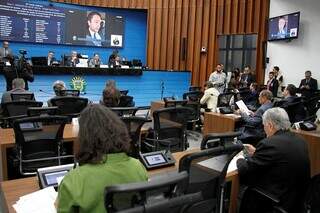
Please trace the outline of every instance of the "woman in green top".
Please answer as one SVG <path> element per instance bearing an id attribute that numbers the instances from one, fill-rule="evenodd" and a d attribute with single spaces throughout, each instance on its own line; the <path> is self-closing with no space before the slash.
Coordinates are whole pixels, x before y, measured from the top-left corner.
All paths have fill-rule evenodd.
<path id="1" fill-rule="evenodd" d="M 57 212 L 85 212 L 96 213 L 106 212 L 104 205 L 104 188 L 111 185 L 134 182 L 147 181 L 147 172 L 141 163 L 136 159 L 128 157 L 130 142 L 129 136 L 125 125 L 115 114 L 106 107 L 101 105 L 89 105 L 81 114 L 79 120 L 79 133 L 78 138 L 80 145 L 80 150 L 76 157 L 79 163 L 78 167 L 68 173 L 64 178 L 59 186 L 57 202 Z"/>

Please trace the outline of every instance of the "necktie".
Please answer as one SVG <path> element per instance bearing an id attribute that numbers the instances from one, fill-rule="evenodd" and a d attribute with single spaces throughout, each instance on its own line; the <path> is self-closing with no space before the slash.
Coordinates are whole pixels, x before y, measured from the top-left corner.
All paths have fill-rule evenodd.
<path id="1" fill-rule="evenodd" d="M 7 55 L 7 48 L 4 48 L 4 57 L 8 56 Z"/>
<path id="2" fill-rule="evenodd" d="M 101 46 L 101 39 L 100 38 L 98 39 L 97 33 L 92 34 L 94 35 L 93 40 L 94 45 L 99 46 Z"/>

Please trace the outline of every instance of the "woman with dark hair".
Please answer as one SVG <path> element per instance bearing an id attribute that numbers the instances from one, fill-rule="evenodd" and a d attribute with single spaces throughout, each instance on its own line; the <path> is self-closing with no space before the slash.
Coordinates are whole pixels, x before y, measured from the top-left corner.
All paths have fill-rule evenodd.
<path id="1" fill-rule="evenodd" d="M 79 167 L 75 168 L 66 175 L 59 186 L 57 202 L 57 212 L 73 212 L 77 210 L 80 212 L 105 212 L 104 203 L 104 188 L 111 185 L 134 182 L 147 181 L 147 172 L 139 160 L 130 157 L 126 154 L 129 153 L 130 141 L 126 126 L 115 114 L 106 107 L 99 105 L 90 105 L 81 112 L 79 120 L 79 132 L 78 139 L 80 144 L 80 148 L 76 157 L 79 163 Z"/>
<path id="2" fill-rule="evenodd" d="M 106 83 L 105 89 L 103 91 L 103 95 L 102 100 L 100 103 L 108 107 L 116 107 L 119 105 L 121 93 L 120 92 L 116 87 L 116 84 L 114 80 L 108 80 Z"/>

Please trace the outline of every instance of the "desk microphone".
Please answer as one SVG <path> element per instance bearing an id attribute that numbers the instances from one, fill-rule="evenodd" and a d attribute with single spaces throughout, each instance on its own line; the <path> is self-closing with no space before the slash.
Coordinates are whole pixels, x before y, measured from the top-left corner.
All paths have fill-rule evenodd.
<path id="1" fill-rule="evenodd" d="M 43 94 L 53 95 L 53 93 L 47 92 L 41 89 L 39 89 L 39 92 L 45 93 Z"/>

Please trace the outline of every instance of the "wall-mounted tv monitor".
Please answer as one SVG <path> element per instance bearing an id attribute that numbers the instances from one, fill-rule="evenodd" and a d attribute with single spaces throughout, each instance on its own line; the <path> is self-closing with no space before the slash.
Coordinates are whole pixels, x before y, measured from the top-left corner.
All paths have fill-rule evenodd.
<path id="1" fill-rule="evenodd" d="M 113 47 L 123 47 L 124 39 L 124 17 L 116 14 L 111 14 L 107 12 L 91 10 L 93 11 L 68 9 L 58 6 L 47 5 L 41 2 L 24 0 L 0 0 L 0 40 L 49 44 L 85 45 L 88 46 Z"/>
<path id="2" fill-rule="evenodd" d="M 299 30 L 300 12 L 296 12 L 294 13 L 288 14 L 271 18 L 270 17 L 269 22 L 268 41 L 280 40 L 289 39 L 293 39 L 298 38 Z"/>

